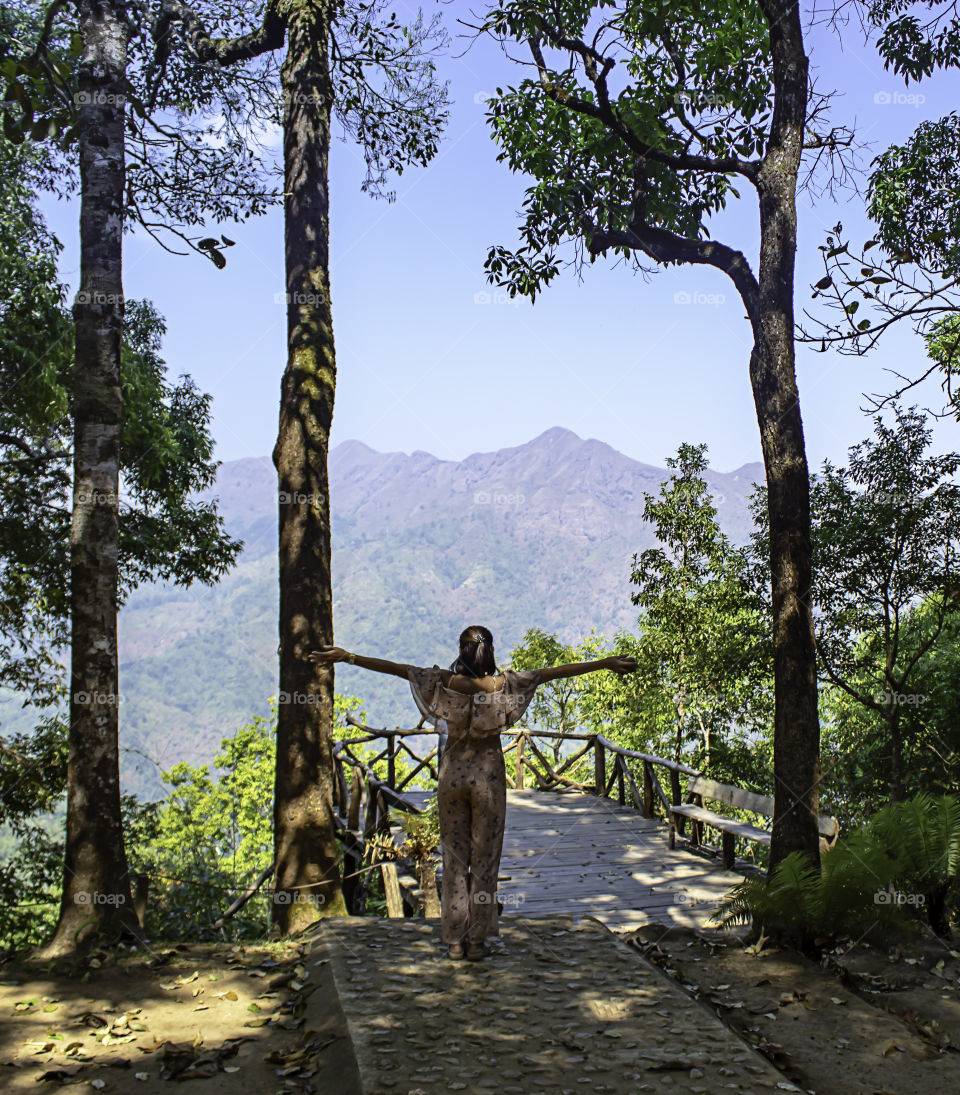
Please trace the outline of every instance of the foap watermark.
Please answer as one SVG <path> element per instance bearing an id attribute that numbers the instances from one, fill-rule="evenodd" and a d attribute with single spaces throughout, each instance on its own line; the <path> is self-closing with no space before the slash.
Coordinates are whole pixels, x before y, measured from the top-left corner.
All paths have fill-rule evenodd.
<path id="1" fill-rule="evenodd" d="M 278 500 L 281 505 L 304 505 L 312 507 L 324 504 L 327 496 L 320 492 L 280 491 L 278 494 Z"/>
<path id="2" fill-rule="evenodd" d="M 326 297 L 324 293 L 319 291 L 297 291 L 293 292 L 277 292 L 274 296 L 274 304 L 299 305 L 304 305 L 315 306 L 325 303 Z"/>
<path id="3" fill-rule="evenodd" d="M 518 493 L 511 493 L 492 491 L 479 491 L 474 494 L 473 499 L 475 505 L 498 505 L 518 507 L 525 503 L 525 495 Z"/>
<path id="4" fill-rule="evenodd" d="M 501 691 L 492 693 L 479 692 L 475 693 L 472 698 L 475 707 L 503 708 L 505 719 L 515 710 L 523 706 L 524 701 L 522 696 Z"/>
<path id="5" fill-rule="evenodd" d="M 127 99 L 125 95 L 118 93 L 106 92 L 98 89 L 77 91 L 73 97 L 75 106 L 89 105 L 110 106 L 125 106 Z"/>
<path id="6" fill-rule="evenodd" d="M 106 707 L 118 706 L 124 702 L 124 697 L 118 693 L 108 693 L 79 691 L 73 694 L 73 699 L 76 704 L 86 706 L 108 706 Z"/>
<path id="7" fill-rule="evenodd" d="M 475 105 L 486 105 L 494 96 L 489 92 L 481 90 L 476 92 L 473 97 L 473 101 Z"/>
<path id="8" fill-rule="evenodd" d="M 285 905 L 306 904 L 321 906 L 325 904 L 325 896 L 321 894 L 306 893 L 301 891 L 275 891 L 273 894 L 273 903 Z"/>
<path id="9" fill-rule="evenodd" d="M 475 305 L 500 305 L 511 304 L 515 307 L 519 307 L 519 297 L 512 297 L 507 293 L 503 291 L 498 291 L 492 292 L 484 290 L 474 294 L 473 299 Z"/>
<path id="10" fill-rule="evenodd" d="M 117 906 L 125 904 L 126 900 L 126 896 L 121 893 L 104 893 L 96 891 L 77 891 L 74 895 L 73 899 L 75 904 L 80 905 L 112 905 Z"/>
<path id="11" fill-rule="evenodd" d="M 472 900 L 476 904 L 492 904 L 494 900 L 505 907 L 510 906 L 515 906 L 519 907 L 525 903 L 525 894 L 522 892 L 496 892 L 494 895 L 487 891 L 478 891 L 473 894 Z"/>
<path id="12" fill-rule="evenodd" d="M 888 690 L 876 694 L 873 698 L 875 703 L 887 706 L 904 706 L 913 707 L 918 706 L 925 702 L 927 698 L 926 694 L 919 693 L 901 693 Z"/>
<path id="13" fill-rule="evenodd" d="M 873 503 L 890 506 L 901 509 L 912 509 L 918 499 L 908 492 L 895 490 L 877 490 L 869 492 L 867 496 Z"/>
<path id="14" fill-rule="evenodd" d="M 79 505 L 110 506 L 115 506 L 118 501 L 118 495 L 109 490 L 85 490 L 81 489 L 76 496 L 76 500 Z"/>
<path id="15" fill-rule="evenodd" d="M 328 96 L 320 92 L 294 92 L 284 89 L 279 98 L 281 106 L 291 105 L 302 106 L 311 105 L 324 106 L 328 101 Z"/>
<path id="16" fill-rule="evenodd" d="M 76 294 L 74 300 L 76 305 L 84 306 L 88 305 L 107 306 L 122 305 L 125 299 L 123 293 L 107 293 L 97 290 L 79 290 Z"/>
<path id="17" fill-rule="evenodd" d="M 882 889 L 875 892 L 873 901 L 877 905 L 889 905 L 923 907 L 926 903 L 926 895 L 919 893 L 906 893 L 902 891 L 890 889 Z"/>
<path id="18" fill-rule="evenodd" d="M 690 109 L 701 113 L 711 110 L 719 109 L 727 105 L 727 99 L 720 94 L 697 91 L 679 91 L 673 95 L 674 104 L 679 108 Z"/>
<path id="19" fill-rule="evenodd" d="M 295 692 L 280 692 L 277 697 L 277 704 L 290 704 L 296 706 L 318 706 L 323 702 L 323 698 L 322 694 Z"/>
<path id="20" fill-rule="evenodd" d="M 918 108 L 926 102 L 926 96 L 921 93 L 911 93 L 900 91 L 893 91 L 879 90 L 874 95 L 873 100 L 876 105 L 884 105 L 907 106 Z"/>
<path id="21" fill-rule="evenodd" d="M 704 305 L 716 307 L 722 306 L 727 301 L 724 293 L 708 293 L 700 291 L 688 291 L 684 290 L 675 293 L 673 299 L 676 305 Z"/>

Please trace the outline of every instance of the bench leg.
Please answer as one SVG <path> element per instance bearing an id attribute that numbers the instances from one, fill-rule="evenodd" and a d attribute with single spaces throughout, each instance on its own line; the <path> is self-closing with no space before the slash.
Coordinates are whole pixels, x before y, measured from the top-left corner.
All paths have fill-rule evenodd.
<path id="1" fill-rule="evenodd" d="M 724 831 L 722 833 L 722 858 L 724 869 L 732 869 L 735 859 L 735 845 L 736 839 L 734 834 Z"/>
<path id="2" fill-rule="evenodd" d="M 703 829 L 702 824 L 698 821 L 693 821 L 691 826 L 692 830 L 692 838 L 694 846 L 700 847 L 702 843 Z"/>

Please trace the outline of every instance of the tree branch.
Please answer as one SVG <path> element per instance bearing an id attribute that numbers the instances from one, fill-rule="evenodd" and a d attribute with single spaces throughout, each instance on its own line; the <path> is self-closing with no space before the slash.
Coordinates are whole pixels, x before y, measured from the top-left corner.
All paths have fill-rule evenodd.
<path id="1" fill-rule="evenodd" d="M 285 22 L 278 13 L 275 2 L 268 3 L 262 24 L 258 29 L 248 34 L 234 38 L 211 38 L 203 22 L 189 6 L 176 0 L 163 0 L 152 31 L 156 46 L 155 60 L 163 68 L 169 55 L 170 39 L 174 25 L 180 25 L 192 50 L 201 61 L 218 63 L 223 66 L 250 59 L 282 47 L 285 39 Z"/>
<path id="2" fill-rule="evenodd" d="M 675 169 L 718 174 L 739 174 L 753 180 L 759 171 L 760 162 L 746 161 L 734 156 L 716 158 L 686 153 L 674 154 L 665 152 L 640 139 L 619 115 L 610 101 L 606 80 L 615 63 L 613 58 L 603 58 L 588 46 L 582 44 L 582 49 L 573 49 L 582 59 L 585 72 L 596 90 L 599 106 L 560 92 L 553 83 L 538 40 L 530 37 L 528 44 L 538 71 L 540 84 L 548 98 L 563 107 L 602 122 L 625 142 L 630 149 L 639 156 Z M 541 18 L 540 23 L 546 37 L 559 48 L 571 48 L 577 40 L 564 38 L 551 28 Z M 597 70 L 598 58 L 603 66 Z"/>
<path id="3" fill-rule="evenodd" d="M 710 265 L 727 274 L 735 284 L 752 322 L 759 312 L 759 285 L 746 257 L 739 251 L 715 241 L 693 239 L 634 220 L 625 230 L 603 230 L 588 218 L 584 217 L 582 222 L 591 254 L 598 254 L 611 247 L 625 247 L 639 250 L 660 263 L 680 263 Z"/>

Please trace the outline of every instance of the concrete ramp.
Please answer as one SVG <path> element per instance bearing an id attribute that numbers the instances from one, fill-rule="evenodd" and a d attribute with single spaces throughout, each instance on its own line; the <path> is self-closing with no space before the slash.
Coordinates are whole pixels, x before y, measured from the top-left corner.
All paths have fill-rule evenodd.
<path id="1" fill-rule="evenodd" d="M 697 1003 L 633 949 L 594 920 L 569 917 L 504 919 L 495 954 L 477 963 L 448 961 L 439 941 L 438 924 L 420 919 L 396 920 L 353 918 L 324 921 L 311 938 L 312 961 L 321 960 L 332 976 L 353 1045 L 364 1095 L 447 1095 L 451 1092 L 506 1095 L 635 1095 L 639 1092 L 754 1093 L 796 1089 L 764 1058 L 745 1045 L 706 1008 Z"/>

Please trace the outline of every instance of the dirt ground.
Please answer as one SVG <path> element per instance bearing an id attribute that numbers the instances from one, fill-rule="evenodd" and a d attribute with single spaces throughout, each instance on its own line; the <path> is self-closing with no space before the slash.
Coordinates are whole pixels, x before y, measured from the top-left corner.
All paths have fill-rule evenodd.
<path id="1" fill-rule="evenodd" d="M 684 932 L 645 929 L 630 937 L 630 942 L 775 1064 L 797 1086 L 820 1095 L 922 1095 L 960 1091 L 960 952 L 933 938 L 884 949 L 861 944 L 831 951 L 818 963 L 791 950 L 723 941 L 722 936 L 706 940 Z"/>
<path id="2" fill-rule="evenodd" d="M 167 1092 L 171 1081 L 190 1081 L 190 1092 L 358 1095 L 360 1081 L 322 947 L 290 942 L 252 946 L 174 945 L 150 956 L 124 950 L 95 953 L 78 973 L 54 973 L 28 963 L 7 963 L 0 971 L 0 1088 L 10 1092 L 43 1090 L 48 1086 L 84 1084 L 102 1092 Z M 886 950 L 861 945 L 831 953 L 819 964 L 792 951 L 651 928 L 627 937 L 630 943 L 782 1071 L 785 1083 L 819 1095 L 949 1095 L 960 1090 L 960 952 L 932 939 Z"/>
<path id="3" fill-rule="evenodd" d="M 27 962 L 7 963 L 0 971 L 0 1090 L 38 1092 L 37 1080 L 49 1085 L 84 1084 L 102 1092 L 168 1092 L 170 1081 L 190 1081 L 191 1092 L 297 1093 L 324 1089 L 311 1078 L 320 1073 L 344 1078 L 337 1091 L 351 1095 L 350 1070 L 354 1067 L 324 965 L 297 943 L 251 946 L 173 945 L 152 956 L 124 950 L 92 954 L 82 972 L 53 974 Z"/>

